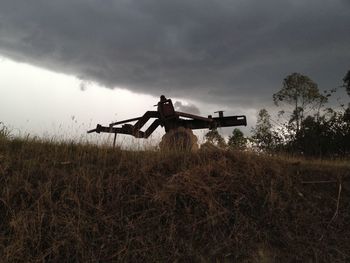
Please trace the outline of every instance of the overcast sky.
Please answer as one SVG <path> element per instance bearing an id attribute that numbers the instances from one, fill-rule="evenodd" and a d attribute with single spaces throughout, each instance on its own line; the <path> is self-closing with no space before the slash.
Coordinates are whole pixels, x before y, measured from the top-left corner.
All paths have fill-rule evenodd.
<path id="1" fill-rule="evenodd" d="M 120 0 L 58 0 L 54 1 L 40 0 L 0 0 L 0 54 L 3 58 L 0 75 L 0 102 L 15 105 L 11 112 L 2 106 L 0 116 L 4 120 L 33 111 L 33 95 L 38 106 L 48 98 L 66 101 L 65 107 L 69 109 L 74 106 L 83 118 L 88 119 L 90 114 L 86 109 L 87 97 L 92 96 L 95 102 L 89 106 L 94 109 L 101 108 L 105 100 L 121 99 L 130 103 L 115 105 L 113 114 L 122 111 L 122 116 L 138 114 L 151 106 L 161 93 L 179 100 L 178 106 L 187 106 L 206 115 L 212 110 L 225 109 L 231 114 L 247 114 L 253 122 L 257 109 L 271 106 L 272 94 L 281 88 L 283 78 L 294 72 L 306 74 L 319 84 L 320 89 L 329 89 L 341 84 L 341 79 L 350 68 L 350 0 L 267 0 L 263 1 L 253 0 L 171 0 Z M 53 97 L 53 84 L 38 85 L 50 75 L 67 84 L 56 88 Z M 57 112 L 58 122 L 64 122 L 59 103 L 54 108 L 52 102 L 47 110 L 43 104 L 40 110 Z M 19 86 L 26 82 L 26 100 L 19 102 L 15 98 L 21 91 Z M 130 112 L 124 110 L 131 105 L 134 97 L 138 106 Z M 24 76 L 17 78 L 7 79 L 11 74 Z M 29 74 L 30 70 L 38 72 L 35 78 Z M 91 120 L 95 122 L 98 116 L 91 114 Z M 73 92 L 76 100 L 70 100 Z"/>

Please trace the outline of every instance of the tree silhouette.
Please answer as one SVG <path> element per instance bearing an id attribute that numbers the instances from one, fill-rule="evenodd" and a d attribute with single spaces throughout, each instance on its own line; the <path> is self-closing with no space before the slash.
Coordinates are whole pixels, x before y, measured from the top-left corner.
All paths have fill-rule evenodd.
<path id="1" fill-rule="evenodd" d="M 317 84 L 313 81 L 307 76 L 297 73 L 293 73 L 285 78 L 283 82 L 283 88 L 279 91 L 273 95 L 274 102 L 277 106 L 281 106 L 281 104 L 287 104 L 293 108 L 290 118 L 289 122 L 290 126 L 290 131 L 295 131 L 293 132 L 298 133 L 301 127 L 301 124 L 304 119 L 306 114 L 310 111 L 318 108 L 327 101 L 326 97 L 320 94 Z"/>
<path id="2" fill-rule="evenodd" d="M 344 88 L 345 87 L 348 94 L 350 97 L 350 70 L 349 70 L 343 79 L 344 84 Z"/>
<path id="3" fill-rule="evenodd" d="M 222 148 L 226 147 L 226 143 L 224 139 L 219 133 L 217 129 L 213 129 L 211 130 L 205 134 L 206 142 L 211 144 Z"/>
<path id="4" fill-rule="evenodd" d="M 246 148 L 247 140 L 244 136 L 243 132 L 240 129 L 236 128 L 233 131 L 231 136 L 229 136 L 228 145 L 230 148 L 235 149 L 243 150 Z"/>
<path id="5" fill-rule="evenodd" d="M 275 148 L 275 143 L 277 138 L 277 134 L 274 132 L 272 130 L 271 118 L 270 115 L 266 109 L 261 109 L 258 114 L 257 121 L 255 128 L 252 129 L 252 140 L 258 148 L 265 151 L 269 151 Z"/>

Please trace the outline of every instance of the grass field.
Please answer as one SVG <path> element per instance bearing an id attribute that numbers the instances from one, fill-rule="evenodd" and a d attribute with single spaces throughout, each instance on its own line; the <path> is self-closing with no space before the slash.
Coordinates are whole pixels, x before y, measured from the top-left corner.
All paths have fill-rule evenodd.
<path id="1" fill-rule="evenodd" d="M 276 156 L 258 155 L 254 153 L 216 150 L 205 151 L 201 150 L 195 153 L 148 151 L 129 151 L 93 145 L 10 138 L 2 134 L 0 142 L 0 257 L 3 262 L 157 262 L 350 262 L 350 164 L 348 160 L 326 161 Z"/>

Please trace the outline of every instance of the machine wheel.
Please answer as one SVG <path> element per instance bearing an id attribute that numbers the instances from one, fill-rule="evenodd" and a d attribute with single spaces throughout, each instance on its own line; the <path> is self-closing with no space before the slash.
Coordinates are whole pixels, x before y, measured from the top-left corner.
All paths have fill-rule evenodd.
<path id="1" fill-rule="evenodd" d="M 191 129 L 188 129 L 181 127 L 178 128 L 173 130 L 171 130 L 168 132 L 163 136 L 159 146 L 162 151 L 176 150 L 181 151 L 194 151 L 198 150 L 198 139 L 193 133 Z"/>

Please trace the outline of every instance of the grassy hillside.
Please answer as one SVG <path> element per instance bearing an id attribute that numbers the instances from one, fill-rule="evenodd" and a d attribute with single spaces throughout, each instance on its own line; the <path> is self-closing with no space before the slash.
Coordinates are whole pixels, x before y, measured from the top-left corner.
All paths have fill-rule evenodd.
<path id="1" fill-rule="evenodd" d="M 200 151 L 196 153 L 161 152 L 153 151 L 136 152 L 86 145 L 45 142 L 21 139 L 9 139 L 4 136 L 0 139 L 0 257 L 4 262 L 96 262 L 111 262 L 115 261 L 132 262 L 165 262 L 169 261 L 194 262 L 350 262 L 350 164 L 345 161 L 311 161 L 263 156 L 250 153 L 218 151 Z"/>

